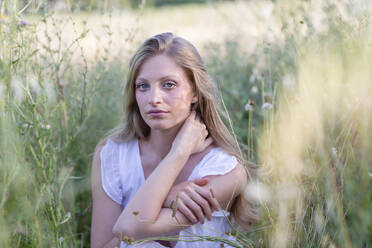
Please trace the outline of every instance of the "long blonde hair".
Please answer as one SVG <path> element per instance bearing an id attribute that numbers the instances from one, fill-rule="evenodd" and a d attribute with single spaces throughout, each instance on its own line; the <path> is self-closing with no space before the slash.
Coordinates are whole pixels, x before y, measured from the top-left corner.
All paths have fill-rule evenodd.
<path id="1" fill-rule="evenodd" d="M 143 119 L 138 108 L 135 95 L 135 80 L 142 64 L 148 59 L 160 54 L 165 54 L 173 59 L 178 65 L 184 69 L 196 93 L 198 100 L 193 107 L 201 116 L 215 144 L 236 157 L 240 163 L 244 165 L 250 177 L 254 175 L 255 165 L 244 160 L 241 155 L 238 145 L 230 134 L 220 117 L 219 112 L 222 114 L 218 104 L 215 88 L 212 80 L 208 74 L 201 57 L 195 47 L 188 41 L 180 37 L 174 36 L 171 32 L 156 35 L 144 41 L 129 61 L 129 68 L 124 91 L 123 120 L 121 124 L 110 132 L 108 136 L 100 142 L 101 146 L 109 137 L 119 142 L 124 142 L 147 137 L 150 133 L 150 128 Z M 241 194 L 236 197 L 230 209 L 231 215 L 238 224 L 245 229 L 249 228 L 253 222 L 257 221 L 258 217 L 257 212 Z"/>

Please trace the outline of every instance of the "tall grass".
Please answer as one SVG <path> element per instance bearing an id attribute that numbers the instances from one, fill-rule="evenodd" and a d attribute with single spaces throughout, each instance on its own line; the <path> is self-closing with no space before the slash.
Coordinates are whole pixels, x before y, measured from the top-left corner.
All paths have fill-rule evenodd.
<path id="1" fill-rule="evenodd" d="M 369 247 L 371 239 L 369 231 L 371 227 L 371 177 L 370 173 L 372 160 L 371 151 L 372 124 L 371 107 L 372 81 L 369 58 L 371 51 L 364 42 L 348 44 L 341 42 L 326 45 L 314 53 L 314 47 L 305 52 L 300 61 L 296 87 L 290 91 L 282 93 L 279 107 L 273 118 L 268 132 L 263 134 L 260 147 L 260 156 L 263 170 L 270 171 L 263 177 L 270 186 L 269 191 L 272 195 L 268 203 L 270 212 L 266 213 L 270 218 L 269 245 L 277 247 L 325 247 L 329 246 L 344 247 Z M 359 62 L 355 64 L 357 57 Z"/>
<path id="2" fill-rule="evenodd" d="M 91 205 L 90 186 L 90 171 L 91 155 L 98 140 L 121 119 L 121 95 L 128 58 L 139 41 L 149 34 L 149 22 L 162 26 L 166 25 L 162 20 L 153 18 L 168 14 L 178 16 L 213 16 L 225 34 L 203 43 L 200 34 L 194 33 L 188 37 L 187 22 L 177 22 L 179 34 L 197 41 L 210 73 L 220 86 L 223 99 L 241 147 L 247 157 L 260 165 L 261 181 L 248 184 L 245 195 L 262 205 L 262 220 L 248 233 L 240 233 L 235 230 L 230 234 L 239 237 L 236 247 L 370 247 L 372 242 L 372 196 L 371 183 L 372 147 L 371 86 L 371 8 L 366 1 L 357 1 L 352 4 L 346 1 L 282 1 L 239 2 L 232 4 L 212 4 L 182 9 L 138 10 L 121 15 L 111 11 L 102 17 L 96 13 L 59 13 L 41 2 L 27 6 L 11 1 L 0 2 L 0 247 L 89 247 Z M 116 23 L 124 18 L 132 23 L 127 30 L 116 29 Z M 234 27 L 234 31 L 225 31 L 220 20 L 225 20 Z M 168 29 L 176 28 L 169 23 Z"/>

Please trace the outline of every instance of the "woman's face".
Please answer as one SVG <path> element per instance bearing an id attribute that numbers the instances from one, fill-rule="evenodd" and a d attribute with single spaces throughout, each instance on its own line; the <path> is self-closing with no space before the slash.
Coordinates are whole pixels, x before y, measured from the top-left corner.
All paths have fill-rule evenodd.
<path id="1" fill-rule="evenodd" d="M 190 113 L 190 106 L 197 101 L 197 99 L 192 88 L 191 83 L 183 69 L 174 62 L 172 58 L 164 54 L 160 54 L 146 60 L 141 66 L 137 77 L 135 81 L 135 85 L 136 99 L 141 115 L 143 119 L 151 129 L 165 130 L 180 125 L 187 118 Z"/>

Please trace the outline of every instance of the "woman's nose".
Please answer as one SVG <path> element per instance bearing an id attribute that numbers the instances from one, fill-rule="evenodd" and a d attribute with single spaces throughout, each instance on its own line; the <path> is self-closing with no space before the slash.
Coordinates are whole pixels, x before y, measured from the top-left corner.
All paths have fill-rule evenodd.
<path id="1" fill-rule="evenodd" d="M 159 87 L 152 87 L 151 92 L 150 90 L 149 103 L 155 105 L 153 104 L 158 104 L 162 103 L 162 93 L 160 89 L 157 88 Z"/>

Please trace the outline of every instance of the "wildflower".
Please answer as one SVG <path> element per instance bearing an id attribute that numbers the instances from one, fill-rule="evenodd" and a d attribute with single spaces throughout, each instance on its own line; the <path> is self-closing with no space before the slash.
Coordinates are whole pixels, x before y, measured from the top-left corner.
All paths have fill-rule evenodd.
<path id="1" fill-rule="evenodd" d="M 18 25 L 23 26 L 29 25 L 28 24 L 26 21 L 22 20 L 18 22 Z"/>
<path id="2" fill-rule="evenodd" d="M 270 103 L 267 102 L 265 103 L 260 107 L 263 109 L 267 109 L 271 110 L 273 107 L 274 106 Z"/>
<path id="3" fill-rule="evenodd" d="M 332 147 L 331 150 L 333 156 L 336 157 L 337 157 L 337 151 L 335 147 Z"/>
<path id="4" fill-rule="evenodd" d="M 245 111 L 249 111 L 253 110 L 252 104 L 251 106 L 248 102 L 245 106 Z"/>
<path id="5" fill-rule="evenodd" d="M 42 121 L 40 125 L 41 127 L 42 128 L 48 130 L 49 130 L 51 126 L 44 121 Z"/>
<path id="6" fill-rule="evenodd" d="M 134 240 L 134 239 L 127 236 L 124 236 L 122 240 L 123 241 L 126 243 L 131 244 Z"/>
<path id="7" fill-rule="evenodd" d="M 253 105 L 254 107 L 255 103 L 253 100 L 250 100 L 245 106 L 245 110 L 248 111 L 254 110 L 253 109 Z"/>
<path id="8" fill-rule="evenodd" d="M 60 237 L 59 240 L 60 245 L 64 240 L 64 237 Z"/>
<path id="9" fill-rule="evenodd" d="M 255 95 L 258 93 L 258 89 L 257 86 L 253 86 L 251 89 L 251 93 Z"/>
<path id="10" fill-rule="evenodd" d="M 24 128 L 28 128 L 29 126 L 29 124 L 27 123 L 25 123 L 21 126 Z"/>

